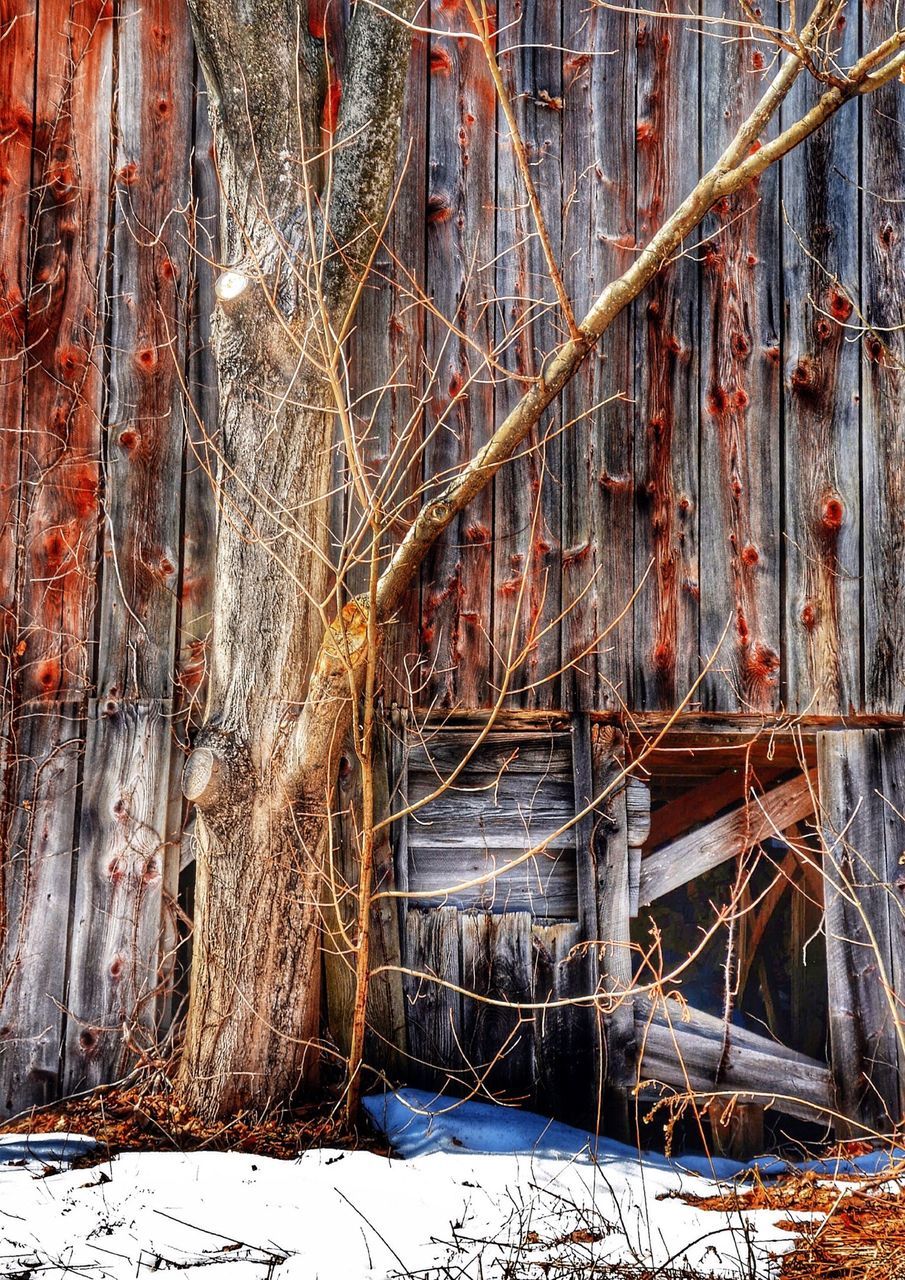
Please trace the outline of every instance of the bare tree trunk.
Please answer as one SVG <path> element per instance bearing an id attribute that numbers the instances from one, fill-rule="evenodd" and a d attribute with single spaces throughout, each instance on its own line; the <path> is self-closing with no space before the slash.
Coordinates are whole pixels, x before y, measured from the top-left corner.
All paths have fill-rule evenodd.
<path id="1" fill-rule="evenodd" d="M 307 5 L 299 0 L 261 0 L 252 7 L 229 0 L 189 0 L 210 96 L 223 197 L 227 271 L 218 282 L 213 341 L 220 383 L 218 535 L 207 718 L 185 767 L 184 790 L 200 814 L 192 985 L 178 1087 L 184 1100 L 203 1117 L 284 1100 L 316 1073 L 320 1007 L 320 902 L 332 783 L 349 728 L 366 632 L 358 606 L 347 606 L 332 626 L 329 514 L 337 401 L 330 363 L 385 212 L 395 171 L 400 111 L 411 32 L 385 11 L 408 17 L 415 0 L 389 0 L 383 11 L 359 4 L 349 27 L 343 98 L 329 167 L 325 158 L 333 139 L 320 128 L 328 80 L 322 43 L 309 34 Z"/>

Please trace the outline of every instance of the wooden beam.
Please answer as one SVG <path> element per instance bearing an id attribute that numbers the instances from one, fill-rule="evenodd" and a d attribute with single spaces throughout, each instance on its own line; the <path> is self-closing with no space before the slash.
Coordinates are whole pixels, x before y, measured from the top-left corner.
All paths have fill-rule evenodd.
<path id="1" fill-rule="evenodd" d="M 831 1055 L 841 1111 L 861 1124 L 880 1131 L 888 1131 L 902 1116 L 901 1077 L 902 974 L 904 951 L 899 859 L 905 836 L 905 823 L 900 819 L 905 760 L 903 735 L 865 732 L 821 736 L 818 747 L 823 831 L 824 835 L 825 924 Z M 888 795 L 895 809 L 887 806 L 882 796 Z"/>
<path id="2" fill-rule="evenodd" d="M 696 1093 L 736 1092 L 741 1102 L 755 1103 L 813 1121 L 834 1108 L 834 1087 L 828 1066 L 762 1036 L 735 1025 L 726 1026 L 722 1018 L 687 1007 L 683 1011 L 677 1003 L 635 997 L 635 1032 L 638 1049 L 638 1065 L 635 1079 L 630 1082 L 641 1087 L 653 1082 Z"/>
<path id="3" fill-rule="evenodd" d="M 651 812 L 650 830 L 646 845 L 653 850 L 687 832 L 689 828 L 714 818 L 731 804 L 740 802 L 745 798 L 746 786 L 753 774 L 740 764 L 737 768 L 725 771 L 703 782 Z M 754 772 L 754 780 L 762 787 L 768 786 L 781 776 L 783 769 L 759 768 Z"/>
<path id="4" fill-rule="evenodd" d="M 785 829 L 814 811 L 813 794 L 816 790 L 816 772 L 792 779 L 707 825 L 664 846 L 643 860 L 641 869 L 640 904 L 647 905 L 671 890 L 745 852 L 763 839 Z"/>

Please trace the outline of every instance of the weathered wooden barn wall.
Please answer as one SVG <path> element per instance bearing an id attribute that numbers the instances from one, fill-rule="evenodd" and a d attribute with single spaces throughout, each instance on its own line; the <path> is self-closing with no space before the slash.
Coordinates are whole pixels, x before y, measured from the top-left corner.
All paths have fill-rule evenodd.
<path id="1" fill-rule="evenodd" d="M 3 859 L 0 863 L 0 1113 L 115 1075 L 166 1017 L 183 812 L 177 782 L 187 721 L 203 678 L 215 512 L 210 484 L 216 391 L 205 342 L 216 259 L 216 186 L 186 12 L 170 0 L 0 0 L 0 596 L 3 674 Z M 905 566 L 901 282 L 905 265 L 905 119 L 897 86 L 842 111 L 826 131 L 712 215 L 701 234 L 615 326 L 543 426 L 537 448 L 510 465 L 435 550 L 390 636 L 387 700 L 478 707 L 492 705 L 510 654 L 528 653 L 510 680 L 507 705 L 525 708 L 669 710 L 692 689 L 706 659 L 717 654 L 690 705 L 717 712 L 787 708 L 819 713 L 901 713 L 905 704 Z M 563 329 L 479 46 L 454 34 L 467 20 L 456 0 L 432 0 L 434 36 L 415 35 L 399 198 L 351 346 L 357 421 L 375 469 L 414 420 L 399 492 L 412 495 L 480 445 L 518 391 L 501 370 L 531 378 Z M 720 41 L 696 26 L 594 8 L 584 0 L 499 0 L 500 60 L 526 139 L 549 228 L 578 314 L 666 216 L 757 95 L 769 54 L 755 42 Z M 889 20 L 889 3 L 855 6 L 839 36 L 845 60 Z M 311 14 L 343 71 L 334 8 L 317 4 Z M 782 109 L 788 120 L 816 91 L 803 81 Z M 413 305 L 423 291 L 437 311 Z"/>

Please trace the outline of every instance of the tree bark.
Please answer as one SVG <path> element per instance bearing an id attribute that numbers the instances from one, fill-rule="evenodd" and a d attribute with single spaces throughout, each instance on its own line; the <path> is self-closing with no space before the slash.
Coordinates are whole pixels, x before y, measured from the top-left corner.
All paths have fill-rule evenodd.
<path id="1" fill-rule="evenodd" d="M 320 127 L 329 79 L 321 43 L 309 34 L 306 5 L 288 0 L 189 0 L 196 39 L 208 86 L 222 192 L 228 269 L 218 283 L 213 342 L 219 377 L 219 509 L 207 716 L 185 768 L 184 790 L 199 812 L 193 971 L 184 1046 L 177 1083 L 183 1101 L 203 1118 L 284 1101 L 317 1073 L 320 1005 L 320 907 L 332 785 L 350 728 L 358 671 L 366 648 L 364 614 L 353 602 L 333 623 L 329 514 L 337 401 L 330 372 L 334 334 L 341 332 L 384 216 L 393 180 L 410 31 L 387 13 L 360 3 L 349 27 L 345 92 L 334 139 Z M 408 18 L 413 0 L 395 0 L 384 7 Z M 333 164 L 323 157 L 333 143 Z"/>

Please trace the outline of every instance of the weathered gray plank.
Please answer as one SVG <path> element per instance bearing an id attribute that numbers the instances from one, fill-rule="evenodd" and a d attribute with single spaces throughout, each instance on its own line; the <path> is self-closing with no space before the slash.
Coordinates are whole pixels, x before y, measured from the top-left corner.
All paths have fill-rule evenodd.
<path id="1" fill-rule="evenodd" d="M 858 126 L 858 111 L 846 109 L 783 160 L 781 178 L 785 225 L 782 238 L 785 297 L 783 345 L 785 383 L 785 587 L 784 680 L 791 709 L 847 714 L 861 704 L 860 644 L 860 480 L 858 451 L 851 446 L 859 431 L 859 353 L 844 325 L 855 320 L 853 302 L 858 286 Z M 798 118 L 816 101 L 822 89 L 812 76 L 800 76 L 782 108 L 784 121 Z M 857 57 L 858 27 L 853 14 L 835 32 L 841 65 L 850 65 Z"/>
<path id="2" fill-rule="evenodd" d="M 463 819 L 463 841 L 460 847 L 451 847 L 447 841 L 443 845 L 411 848 L 409 860 L 409 891 L 431 895 L 415 901 L 421 907 L 447 905 L 498 913 L 525 912 L 546 919 L 574 920 L 579 910 L 574 847 L 550 850 L 506 871 L 497 870 L 521 855 L 525 847 L 474 848 L 475 834 L 467 815 Z M 484 884 L 460 889 L 455 887 L 482 876 L 494 876 Z"/>
<path id="3" fill-rule="evenodd" d="M 2 726 L 6 744 L 5 775 L 6 795 L 2 825 L 4 844 L 0 854 L 0 1117 L 8 1117 L 29 1107 L 43 1105 L 58 1097 L 67 978 L 67 952 L 77 790 L 84 732 L 81 703 L 48 703 L 30 703 Z"/>
<path id="4" fill-rule="evenodd" d="M 526 648 L 526 660 L 512 678 L 512 706 L 560 706 L 559 679 L 544 680 L 559 669 L 560 640 L 558 624 L 535 641 L 536 635 L 559 615 L 561 584 L 561 463 L 560 412 L 557 405 L 523 447 L 521 454 L 502 469 L 495 479 L 493 632 L 495 684 L 500 687 L 507 665 Z M 503 353 L 503 366 L 515 376 L 498 380 L 495 401 L 496 419 L 502 420 L 524 392 L 527 380 L 538 376 L 546 353 L 556 347 L 565 328 L 504 115 L 497 109 L 496 276 L 495 341 Z M 557 255 L 561 244 L 562 196 L 562 77 L 560 0 L 525 6 L 522 0 L 502 0 L 497 9 L 497 56 L 527 154 L 546 227 Z"/>
<path id="5" fill-rule="evenodd" d="M 193 124 L 193 59 L 187 11 L 159 0 L 127 0 L 117 29 L 119 74 L 116 188 L 117 209 L 114 248 L 109 417 L 112 425 L 106 472 L 106 535 L 100 614 L 98 697 L 167 698 L 171 694 L 180 557 L 179 514 L 182 480 L 183 408 L 179 372 L 185 357 L 187 246 L 172 210 L 189 205 Z M 88 760 L 86 771 L 99 766 Z"/>
<path id="6" fill-rule="evenodd" d="M 423 479 L 429 487 L 467 460 L 486 439 L 493 420 L 493 389 L 486 357 L 493 343 L 492 272 L 480 269 L 491 262 L 494 252 L 494 224 L 491 194 L 495 184 L 495 150 L 485 140 L 494 111 L 493 85 L 484 55 L 476 41 L 433 36 L 430 43 L 429 132 L 427 218 L 427 286 L 438 313 L 427 318 L 426 353 L 432 384 L 424 429 L 433 433 L 423 453 Z M 472 707 L 485 705 L 491 657 L 489 645 L 492 556 L 492 494 L 488 489 L 454 522 L 429 556 L 422 573 L 421 640 L 431 671 L 420 692 L 443 707 L 459 702 Z M 445 0 L 430 0 L 431 27 L 436 31 L 456 30 L 470 21 L 461 6 L 451 10 Z M 450 333 L 444 319 L 452 321 L 464 338 Z"/>
<path id="7" fill-rule="evenodd" d="M 634 1061 L 634 1040 L 632 1000 L 628 994 L 632 979 L 633 964 L 630 930 L 631 894 L 626 795 L 626 788 L 624 784 L 600 806 L 592 837 L 592 853 L 596 867 L 597 937 L 597 964 L 602 995 L 613 1006 L 602 1015 L 603 1037 L 601 1075 L 605 1084 L 604 1099 L 606 1131 L 624 1140 L 630 1136 L 627 1097 L 622 1085 L 631 1074 Z M 597 727 L 594 746 L 594 787 L 598 795 L 619 776 L 624 764 L 624 753 L 620 738 Z"/>
<path id="8" fill-rule="evenodd" d="M 905 417 L 905 335 L 901 285 L 905 271 L 905 174 L 901 160 L 905 141 L 905 102 L 899 85 L 891 84 L 862 102 L 862 173 L 870 178 L 861 186 L 862 311 L 869 328 L 862 340 L 863 529 L 865 710 L 902 713 L 905 708 L 905 529 L 900 515 L 905 507 L 905 437 L 901 425 Z M 865 49 L 889 34 L 892 26 L 889 5 L 863 5 L 862 10 L 862 38 Z"/>
<path id="9" fill-rule="evenodd" d="M 540 776 L 551 775 L 572 777 L 571 733 L 539 730 L 534 732 L 490 730 L 477 749 L 473 750 L 480 726 L 475 722 L 466 729 L 453 730 L 444 728 L 434 733 L 426 733 L 423 742 L 413 740 L 409 754 L 409 769 L 411 774 L 424 773 L 436 785 L 467 759 L 461 776 L 482 775 L 481 782 L 488 783 L 486 775 L 530 773 Z"/>
<path id="10" fill-rule="evenodd" d="M 178 833 L 166 833 L 171 734 L 169 702 L 103 700 L 90 703 L 84 759 L 104 763 L 84 772 L 78 871 L 73 919 L 64 1080 L 67 1092 L 114 1080 L 134 1059 L 134 1050 L 154 1045 L 160 982 L 161 909 L 165 859 L 179 856 Z"/>
<path id="11" fill-rule="evenodd" d="M 700 689 L 705 708 L 737 711 L 770 709 L 777 703 L 780 659 L 780 509 L 779 505 L 780 411 L 780 271 L 775 248 L 779 242 L 778 174 L 775 167 L 746 189 L 720 203 L 704 225 L 702 325 L 702 387 L 700 465 L 701 490 L 700 567 L 701 598 L 700 651 L 705 660 L 716 652 L 728 623 L 730 627 L 717 660 Z M 756 102 L 772 72 L 758 41 L 706 38 L 702 42 L 703 167 L 710 168 Z M 772 0 L 762 6 L 763 20 L 770 25 L 784 20 Z M 709 17 L 723 16 L 723 0 L 703 0 L 702 12 Z"/>
<path id="12" fill-rule="evenodd" d="M 586 961 L 584 955 L 571 953 L 582 939 L 578 924 L 564 922 L 553 925 L 534 924 L 532 930 L 534 958 L 533 984 L 535 1002 L 549 1001 L 552 1007 L 534 1012 L 537 1104 L 540 1110 L 572 1123 L 595 1125 L 599 1118 L 598 1098 L 593 1087 L 593 1056 L 589 1051 L 591 1043 L 588 1026 L 589 1010 L 581 1007 L 556 1006 L 556 1002 L 588 995 Z"/>
<path id="13" fill-rule="evenodd" d="M 462 985 L 477 998 L 462 997 L 462 1047 L 475 1084 L 481 1080 L 482 1092 L 510 1100 L 531 1098 L 534 1086 L 534 1019 L 532 1011 L 509 1010 L 479 1000 L 481 996 L 512 1003 L 531 1003 L 534 997 L 533 974 L 532 922 L 529 913 L 508 912 L 502 915 L 464 913 L 460 915 L 462 967 Z"/>
<path id="14" fill-rule="evenodd" d="M 895 984 L 901 973 L 902 951 L 900 866 L 902 823 L 896 817 L 895 847 L 888 851 L 886 806 L 881 796 L 885 787 L 901 797 L 901 743 L 884 771 L 884 736 L 872 730 L 820 734 L 818 745 L 822 829 L 824 836 L 825 923 L 830 1040 L 833 1069 L 841 1112 L 864 1124 L 884 1131 L 900 1118 L 901 989 L 896 997 Z M 895 929 L 889 912 L 895 907 Z"/>
<path id="15" fill-rule="evenodd" d="M 638 420 L 635 454 L 636 519 L 635 524 L 635 577 L 639 583 L 653 561 L 653 569 L 634 607 L 634 706 L 672 708 L 691 686 L 699 671 L 698 618 L 699 587 L 698 580 L 698 268 L 692 257 L 681 256 L 660 274 L 638 301 L 636 321 Z M 700 38 L 693 23 L 642 16 L 637 21 L 637 191 L 639 243 L 646 242 L 691 190 L 699 174 L 699 120 Z"/>
<path id="16" fill-rule="evenodd" d="M 453 1078 L 461 1077 L 464 1067 L 461 1045 L 461 1001 L 459 993 L 431 979 L 440 978 L 454 986 L 461 986 L 459 916 L 455 908 L 442 908 L 433 911 L 409 910 L 406 917 L 405 967 L 418 976 L 406 975 L 404 984 L 407 1008 L 408 1048 L 410 1065 L 408 1074 L 411 1080 L 437 1086 L 450 1071 Z"/>
<path id="17" fill-rule="evenodd" d="M 563 681 L 563 706 L 589 709 L 611 707 L 630 697 L 633 660 L 631 617 L 623 618 L 600 645 L 598 638 L 629 600 L 633 586 L 633 440 L 635 435 L 633 321 L 628 309 L 613 322 L 601 346 L 564 391 L 562 413 L 570 426 L 563 440 L 563 603 L 569 610 L 562 627 L 563 662 L 572 664 Z M 570 4 L 564 12 L 563 43 L 568 51 L 563 61 L 564 135 L 567 142 L 563 158 L 563 254 L 566 286 L 579 317 L 608 282 L 633 262 L 636 237 L 634 188 L 635 130 L 633 104 L 635 72 L 635 17 L 609 9 Z M 627 399 L 603 404 L 606 399 L 621 395 Z"/>
<path id="18" fill-rule="evenodd" d="M 788 1114 L 817 1121 L 834 1107 L 833 1079 L 826 1065 L 757 1034 L 725 1023 L 718 1017 L 688 1008 L 684 1012 L 677 1003 L 658 1001 L 654 1006 L 646 998 L 636 998 L 634 1007 L 638 1060 L 637 1074 L 625 1083 L 633 1084 L 654 1082 L 669 1085 L 683 1093 L 689 1090 L 702 1093 L 714 1090 L 738 1093 L 740 1101 L 763 1104 Z"/>
<path id="19" fill-rule="evenodd" d="M 817 778 L 812 774 L 797 776 L 706 825 L 661 847 L 641 861 L 640 904 L 646 905 L 679 886 L 732 858 L 742 854 L 768 836 L 772 836 L 813 813 Z"/>
<path id="20" fill-rule="evenodd" d="M 549 839 L 549 848 L 575 847 L 575 835 L 571 829 L 553 835 L 574 818 L 572 782 L 562 778 L 536 778 L 504 774 L 497 780 L 485 780 L 477 791 L 464 788 L 461 775 L 456 783 L 409 815 L 408 842 L 411 849 L 433 846 L 504 848 L 527 848 Z M 434 794 L 438 784 L 422 775 L 409 778 L 409 804 Z"/>

